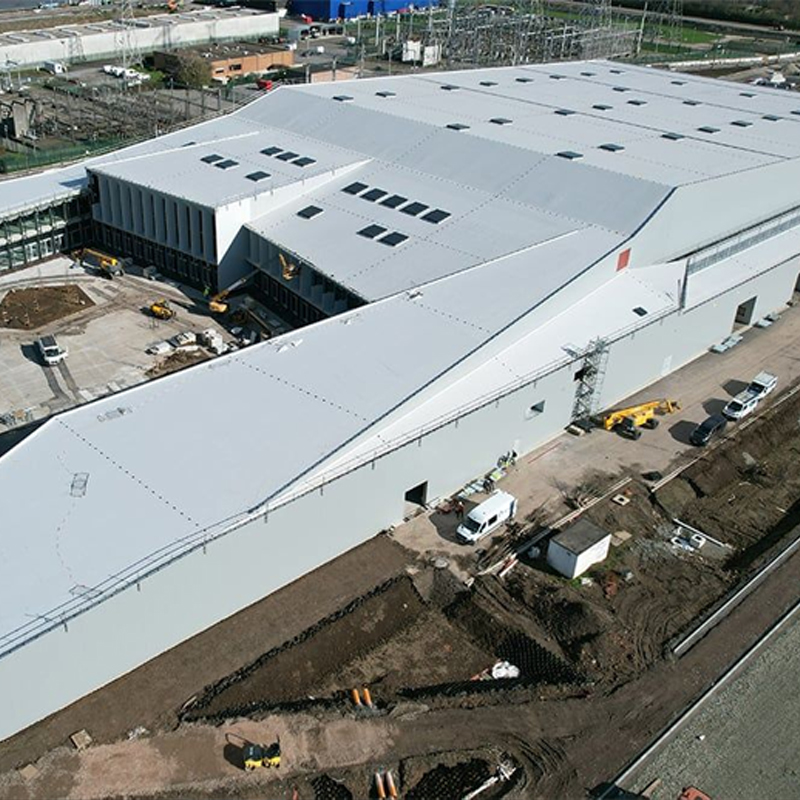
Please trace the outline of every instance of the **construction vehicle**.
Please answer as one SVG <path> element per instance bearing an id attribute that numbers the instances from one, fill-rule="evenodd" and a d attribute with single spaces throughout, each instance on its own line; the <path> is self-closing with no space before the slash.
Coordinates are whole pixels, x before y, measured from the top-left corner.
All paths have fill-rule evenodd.
<path id="1" fill-rule="evenodd" d="M 279 740 L 268 746 L 249 743 L 245 744 L 242 751 L 243 761 L 245 770 L 250 771 L 260 768 L 279 768 L 281 764 L 281 754 L 280 741 Z"/>
<path id="2" fill-rule="evenodd" d="M 678 402 L 673 400 L 662 399 L 608 412 L 602 417 L 602 426 L 607 430 L 613 430 L 623 436 L 633 439 L 638 439 L 641 435 L 641 428 L 655 429 L 659 423 L 655 415 L 664 415 L 680 409 Z"/>
<path id="3" fill-rule="evenodd" d="M 171 320 L 176 316 L 176 312 L 171 306 L 169 302 L 165 297 L 152 303 L 148 306 L 148 310 L 152 316 L 162 320 Z"/>
<path id="4" fill-rule="evenodd" d="M 86 267 L 93 269 L 102 276 L 112 279 L 116 276 L 125 274 L 119 259 L 91 248 L 84 248 L 73 255 L 80 265 Z"/>
<path id="5" fill-rule="evenodd" d="M 678 800 L 711 800 L 709 795 L 693 786 L 683 788 L 681 795 L 680 794 Z"/>
<path id="6" fill-rule="evenodd" d="M 208 306 L 210 311 L 214 314 L 223 315 L 227 313 L 229 309 L 229 304 L 225 302 L 230 293 L 246 284 L 259 270 L 257 269 L 236 281 L 225 289 L 212 296 L 209 301 Z"/>

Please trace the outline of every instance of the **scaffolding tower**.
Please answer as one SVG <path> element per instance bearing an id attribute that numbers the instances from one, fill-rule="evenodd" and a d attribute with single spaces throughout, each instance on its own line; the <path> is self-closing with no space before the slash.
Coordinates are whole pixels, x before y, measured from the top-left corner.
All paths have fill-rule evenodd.
<path id="1" fill-rule="evenodd" d="M 608 341 L 599 337 L 589 342 L 585 348 L 566 348 L 568 353 L 574 357 L 582 364 L 575 375 L 577 384 L 573 405 L 572 416 L 572 422 L 589 421 L 597 412 L 610 349 Z"/>

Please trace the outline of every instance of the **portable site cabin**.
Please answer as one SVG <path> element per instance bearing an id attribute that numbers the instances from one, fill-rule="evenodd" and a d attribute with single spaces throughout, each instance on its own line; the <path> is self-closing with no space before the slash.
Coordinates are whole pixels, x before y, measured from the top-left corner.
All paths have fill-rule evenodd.
<path id="1" fill-rule="evenodd" d="M 607 556 L 611 539 L 611 535 L 587 519 L 581 518 L 551 540 L 548 547 L 547 563 L 567 578 L 578 577 L 595 564 L 603 561 Z"/>

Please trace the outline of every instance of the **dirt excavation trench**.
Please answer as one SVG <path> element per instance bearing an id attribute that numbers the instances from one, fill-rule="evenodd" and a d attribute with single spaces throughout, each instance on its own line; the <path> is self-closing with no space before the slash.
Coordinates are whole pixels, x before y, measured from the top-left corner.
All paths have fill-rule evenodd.
<path id="1" fill-rule="evenodd" d="M 732 430 L 726 439 L 654 494 L 639 474 L 624 488 L 625 504 L 603 501 L 584 513 L 615 536 L 607 560 L 573 582 L 552 573 L 543 559 L 523 556 L 506 578 L 484 575 L 467 588 L 447 568 L 439 568 L 392 543 L 394 577 L 354 594 L 265 648 L 220 679 L 184 687 L 189 704 L 162 709 L 176 728 L 149 730 L 140 741 L 108 743 L 108 757 L 124 764 L 128 749 L 149 747 L 151 754 L 170 753 L 169 762 L 153 760 L 164 771 L 159 783 L 126 790 L 125 796 L 170 798 L 193 797 L 262 797 L 318 799 L 374 796 L 374 771 L 391 768 L 409 798 L 459 797 L 493 775 L 504 759 L 516 766 L 515 777 L 494 787 L 484 798 L 583 797 L 586 787 L 607 777 L 717 674 L 731 656 L 726 649 L 750 620 L 759 625 L 763 604 L 740 609 L 735 628 L 715 644 L 714 633 L 677 664 L 670 655 L 670 646 L 797 534 L 800 517 L 800 476 L 796 469 L 800 447 L 800 393 L 766 410 L 751 426 Z M 76 774 L 88 774 L 83 753 L 41 758 L 38 790 L 12 772 L 0 777 L 0 797 L 46 797 L 48 787 L 71 786 Z M 231 731 L 265 740 L 280 734 L 287 758 L 282 773 L 244 776 L 238 747 L 223 742 Z M 675 517 L 721 542 L 694 550 L 675 546 Z M 114 797 L 98 767 L 92 788 L 72 789 L 72 797 Z M 491 678 L 491 669 L 502 660 L 520 669 L 517 677 Z M 369 688 L 374 707 L 356 706 L 350 692 Z M 607 487 L 619 481 L 620 475 L 593 476 Z M 693 660 L 706 647 L 705 662 Z M 132 702 L 120 692 L 120 704 Z"/>

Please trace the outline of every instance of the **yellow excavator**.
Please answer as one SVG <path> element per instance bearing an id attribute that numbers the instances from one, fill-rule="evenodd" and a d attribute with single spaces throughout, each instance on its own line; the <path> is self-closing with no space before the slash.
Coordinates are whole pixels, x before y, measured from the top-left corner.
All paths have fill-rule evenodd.
<path id="1" fill-rule="evenodd" d="M 243 762 L 245 770 L 250 771 L 263 767 L 268 768 L 279 768 L 281 764 L 281 756 L 280 739 L 268 746 L 250 743 L 247 743 L 243 748 L 242 752 Z"/>
<path id="2" fill-rule="evenodd" d="M 163 320 L 171 320 L 176 316 L 176 312 L 171 306 L 169 302 L 165 297 L 152 303 L 148 306 L 148 310 L 155 318 Z"/>
<path id="3" fill-rule="evenodd" d="M 83 248 L 72 255 L 81 266 L 92 268 L 100 275 L 111 279 L 115 276 L 124 274 L 123 269 L 118 259 L 100 251 L 89 248 Z"/>
<path id="4" fill-rule="evenodd" d="M 641 436 L 641 428 L 653 429 L 657 427 L 659 422 L 655 415 L 665 415 L 681 409 L 677 401 L 665 399 L 661 399 L 617 410 L 610 411 L 602 416 L 602 426 L 607 430 L 613 430 L 626 438 L 637 439 Z"/>
<path id="5" fill-rule="evenodd" d="M 230 293 L 246 284 L 259 270 L 257 268 L 244 277 L 236 281 L 225 289 L 213 295 L 209 300 L 208 307 L 212 314 L 224 315 L 229 311 L 229 304 L 225 302 Z"/>

